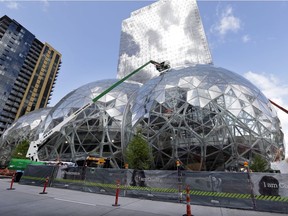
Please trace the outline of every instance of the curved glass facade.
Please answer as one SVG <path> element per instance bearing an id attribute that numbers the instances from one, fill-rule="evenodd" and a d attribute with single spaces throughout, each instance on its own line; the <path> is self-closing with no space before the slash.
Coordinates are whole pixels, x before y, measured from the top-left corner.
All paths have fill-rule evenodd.
<path id="1" fill-rule="evenodd" d="M 1 160 L 4 164 L 6 160 L 10 158 L 13 150 L 16 146 L 24 140 L 33 140 L 36 135 L 38 132 L 38 128 L 39 124 L 43 121 L 51 109 L 50 107 L 48 108 L 44 108 L 33 111 L 21 117 L 17 120 L 5 131 L 0 140 L 0 162 Z"/>
<path id="2" fill-rule="evenodd" d="M 159 169 L 168 169 L 176 167 L 176 159 L 180 160 L 185 168 L 195 170 L 221 170 L 237 168 L 256 154 L 262 155 L 267 161 L 273 161 L 279 151 L 283 147 L 283 135 L 281 131 L 279 120 L 268 99 L 254 85 L 244 78 L 228 70 L 207 65 L 196 65 L 198 66 L 172 70 L 149 81 L 142 86 L 137 94 L 131 99 L 124 115 L 122 134 L 122 148 L 125 148 L 137 130 L 141 129 L 143 137 L 149 143 L 154 159 L 152 167 Z"/>
<path id="3" fill-rule="evenodd" d="M 121 128 L 123 113 L 129 98 L 134 93 L 139 89 L 140 84 L 128 83 L 122 83 L 97 101 L 71 121 L 62 127 L 61 131 L 57 132 L 47 140 L 43 148 L 39 150 L 39 156 L 40 160 L 54 160 L 59 159 L 67 161 L 73 161 L 85 159 L 89 155 L 100 157 L 110 157 L 112 166 L 117 167 L 121 162 Z M 85 85 L 75 90 L 68 94 L 59 102 L 55 105 L 39 128 L 39 133 L 45 133 L 54 127 L 66 117 L 70 115 L 81 107 L 89 103 L 94 98 L 113 84 L 117 82 L 117 79 L 96 81 Z"/>
<path id="4" fill-rule="evenodd" d="M 123 167 L 124 162 L 123 154 L 129 142 L 137 130 L 141 130 L 143 138 L 148 141 L 154 159 L 151 165 L 156 169 L 174 169 L 176 165 L 176 160 L 180 160 L 185 169 L 198 170 L 233 170 L 242 166 L 244 161 L 250 160 L 257 154 L 271 162 L 279 155 L 280 150 L 284 148 L 282 134 L 279 120 L 268 99 L 252 84 L 242 77 L 228 70 L 208 65 L 199 65 L 191 67 L 171 70 L 149 81 L 143 85 L 132 83 L 123 83 L 104 96 L 50 137 L 39 150 L 39 160 L 52 160 L 75 161 L 85 159 L 88 155 L 100 157 L 110 157 L 111 165 L 116 168 Z M 18 119 L 4 134 L 1 141 L 1 155 L 10 155 L 13 148 L 24 139 L 33 140 L 46 133 L 78 109 L 82 107 L 117 81 L 116 79 L 93 82 L 83 86 L 66 95 L 55 107 L 32 112 Z"/>

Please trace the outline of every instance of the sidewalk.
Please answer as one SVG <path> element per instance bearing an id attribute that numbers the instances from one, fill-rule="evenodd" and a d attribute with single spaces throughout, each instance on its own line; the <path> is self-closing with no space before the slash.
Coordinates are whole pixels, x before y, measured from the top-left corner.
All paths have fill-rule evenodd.
<path id="1" fill-rule="evenodd" d="M 181 216 L 186 213 L 186 204 L 153 201 L 123 197 L 119 197 L 119 207 L 114 207 L 115 197 L 113 196 L 103 195 L 63 189 L 52 188 L 48 187 L 47 190 L 48 194 L 39 194 L 44 188 L 34 186 L 20 185 L 16 182 L 14 185 L 15 190 L 11 191 L 7 190 L 10 186 L 10 179 L 0 179 L 0 192 L 1 196 L 0 203 L 0 216 L 12 215 L 15 216 L 19 215 L 23 216 L 27 215 L 31 216 L 35 215 L 40 216 L 63 215 L 76 216 L 89 215 L 110 216 L 123 215 L 127 216 L 131 215 L 146 216 Z M 250 211 L 244 210 L 223 208 L 191 205 L 192 215 L 199 216 L 235 216 L 282 216 L 286 214 Z"/>

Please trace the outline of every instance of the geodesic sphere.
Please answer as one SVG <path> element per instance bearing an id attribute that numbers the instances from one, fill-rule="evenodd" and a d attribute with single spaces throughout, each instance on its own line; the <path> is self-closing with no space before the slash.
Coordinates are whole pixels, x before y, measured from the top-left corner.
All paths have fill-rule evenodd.
<path id="1" fill-rule="evenodd" d="M 197 65 L 197 66 L 171 70 L 147 82 L 141 87 L 136 96 L 129 101 L 129 107 L 125 113 L 122 131 L 123 135 L 122 144 L 124 149 L 135 133 L 140 130 L 144 139 L 148 141 L 154 158 L 153 167 L 167 169 L 175 167 L 175 161 L 180 160 L 185 168 L 196 170 L 222 170 L 241 165 L 244 161 L 249 160 L 256 154 L 261 154 L 266 160 L 272 160 L 283 145 L 283 139 L 279 121 L 267 98 L 263 95 L 261 91 L 246 79 L 239 75 L 228 70 L 208 65 Z"/>
<path id="2" fill-rule="evenodd" d="M 47 160 L 53 160 L 58 159 L 72 161 L 85 158 L 89 155 L 95 155 L 101 157 L 110 157 L 116 168 L 119 155 L 120 158 L 121 146 L 121 132 L 122 116 L 126 105 L 130 96 L 138 90 L 140 85 L 138 84 L 124 82 L 116 87 L 82 112 L 76 117 L 62 127 L 60 131 L 49 138 L 40 152 L 40 158 Z M 55 105 L 41 126 L 45 134 L 77 110 L 90 102 L 97 96 L 117 82 L 117 79 L 110 79 L 97 81 L 82 86 L 68 94 Z"/>
<path id="3" fill-rule="evenodd" d="M 11 126 L 5 130 L 0 140 L 0 161 L 3 161 L 9 159 L 13 151 L 18 144 L 22 143 L 22 141 L 27 140 L 32 141 L 39 132 L 38 128 L 39 124 L 43 121 L 51 109 L 52 108 L 48 107 L 46 108 L 42 108 L 28 113 L 20 117 L 19 119 L 15 120 Z"/>

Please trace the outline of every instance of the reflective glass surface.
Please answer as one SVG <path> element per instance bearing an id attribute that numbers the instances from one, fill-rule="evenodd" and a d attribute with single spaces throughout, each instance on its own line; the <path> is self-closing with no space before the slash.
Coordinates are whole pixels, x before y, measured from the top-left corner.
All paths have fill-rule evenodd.
<path id="1" fill-rule="evenodd" d="M 5 129 L 9 127 L 15 119 L 20 104 L 26 89 L 30 76 L 27 71 L 24 76 L 20 71 L 28 54 L 33 41 L 35 38 L 35 36 L 17 23 L 16 23 L 9 18 L 4 16 L 0 22 L 0 27 L 4 33 L 4 34 L 0 36 L 0 138 Z M 18 77 L 20 73 L 23 77 Z"/>
<path id="2" fill-rule="evenodd" d="M 46 141 L 44 146 L 39 152 L 39 156 L 40 160 L 54 160 L 59 159 L 69 161 L 73 161 L 83 159 L 90 155 L 101 157 L 107 157 L 111 158 L 112 166 L 117 167 L 120 162 L 121 154 L 121 127 L 124 110 L 128 101 L 129 97 L 139 89 L 140 85 L 131 83 L 122 83 L 97 101 L 71 121 L 62 127 L 61 131 L 53 135 Z M 78 109 L 89 103 L 97 96 L 119 80 L 114 79 L 106 80 L 96 81 L 85 85 L 71 92 L 58 102 L 49 113 L 39 128 L 39 135 L 44 134 Z"/>
<path id="3" fill-rule="evenodd" d="M 171 70 L 164 74 L 152 79 L 144 84 L 139 91 L 131 100 L 124 116 L 122 132 L 123 137 L 122 144 L 124 149 L 138 129 L 140 128 L 144 139 L 148 141 L 154 157 L 152 168 L 169 169 L 175 167 L 175 162 L 178 158 L 187 169 L 198 170 L 221 170 L 237 168 L 257 154 L 262 155 L 267 161 L 273 161 L 283 147 L 283 136 L 278 118 L 270 103 L 260 90 L 247 80 L 239 75 L 228 70 L 207 65 L 198 65 L 193 67 Z"/>
<path id="4" fill-rule="evenodd" d="M 21 117 L 17 120 L 8 128 L 5 131 L 0 139 L 0 162 L 2 161 L 6 161 L 6 159 L 10 157 L 13 150 L 16 146 L 24 140 L 33 140 L 35 136 L 38 132 L 38 128 L 39 124 L 43 121 L 51 109 L 50 107 L 48 108 L 44 108 L 33 111 Z"/>
<path id="5" fill-rule="evenodd" d="M 117 77 L 121 78 L 142 65 L 151 60 L 159 62 L 169 61 L 172 67 L 176 67 L 188 64 L 211 64 L 212 60 L 208 45 L 197 6 L 196 0 L 160 0 L 148 6 L 132 12 L 130 17 L 122 22 L 118 71 Z M 129 78 L 132 80 L 144 83 L 153 77 L 158 76 L 157 70 L 151 65 L 144 69 L 141 73 Z"/>

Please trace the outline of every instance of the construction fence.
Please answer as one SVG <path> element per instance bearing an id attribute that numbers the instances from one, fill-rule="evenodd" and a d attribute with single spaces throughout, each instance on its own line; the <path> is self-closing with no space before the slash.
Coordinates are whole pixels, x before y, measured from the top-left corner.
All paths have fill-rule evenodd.
<path id="1" fill-rule="evenodd" d="M 120 184 L 120 196 L 141 198 L 145 199 L 174 202 L 181 202 L 185 203 L 186 197 L 186 187 L 189 186 L 191 204 L 235 208 L 284 213 L 288 214 L 288 174 L 272 173 L 256 173 L 222 172 L 198 172 L 183 170 L 143 170 L 121 169 L 102 169 L 90 167 L 74 167 L 58 166 L 36 165 L 29 165 L 25 171 L 20 181 L 20 184 L 25 184 L 42 186 L 48 176 L 49 178 L 49 186 L 52 187 L 69 189 L 109 195 L 114 195 L 118 181 Z"/>

